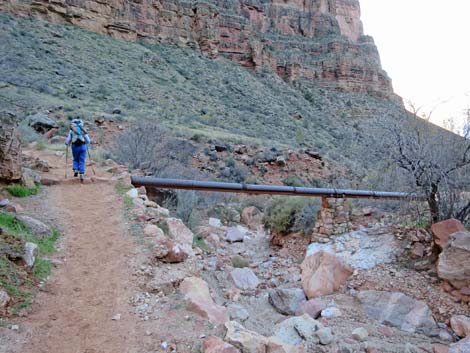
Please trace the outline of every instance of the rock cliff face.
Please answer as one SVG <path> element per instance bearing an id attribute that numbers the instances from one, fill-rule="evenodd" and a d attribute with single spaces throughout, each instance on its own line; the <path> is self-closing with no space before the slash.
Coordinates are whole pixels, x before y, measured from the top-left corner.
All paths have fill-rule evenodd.
<path id="1" fill-rule="evenodd" d="M 320 86 L 352 92 L 365 92 L 387 97 L 394 97 L 391 81 L 381 67 L 379 55 L 371 37 L 364 36 L 360 16 L 359 0 L 212 0 L 208 1 L 154 0 L 6 0 L 0 3 L 0 10 L 20 15 L 32 15 L 57 23 L 71 23 L 95 32 L 106 34 L 125 40 L 135 40 L 142 38 L 192 47 L 211 57 L 225 56 L 246 67 L 257 69 L 268 66 L 289 82 L 303 78 L 316 81 Z"/>

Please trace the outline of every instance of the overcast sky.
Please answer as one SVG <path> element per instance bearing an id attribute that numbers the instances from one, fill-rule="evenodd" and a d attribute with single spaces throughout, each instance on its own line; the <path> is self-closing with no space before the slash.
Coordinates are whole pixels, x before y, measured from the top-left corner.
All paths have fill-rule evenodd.
<path id="1" fill-rule="evenodd" d="M 463 124 L 463 110 L 470 107 L 470 0 L 360 0 L 365 33 L 373 36 L 380 52 L 383 67 L 392 79 L 395 91 L 406 100 L 410 100 L 417 106 L 425 106 L 428 111 L 439 102 L 447 101 L 434 111 L 431 121 L 441 125 L 443 120 L 450 117 L 455 119 L 457 124 Z"/>

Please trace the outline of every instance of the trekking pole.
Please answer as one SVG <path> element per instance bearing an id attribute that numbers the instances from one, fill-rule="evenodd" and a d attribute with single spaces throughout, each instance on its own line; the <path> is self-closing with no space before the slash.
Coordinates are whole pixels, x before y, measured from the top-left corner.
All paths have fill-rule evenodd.
<path id="1" fill-rule="evenodd" d="M 89 148 L 87 148 L 88 156 L 91 164 L 91 168 L 93 172 L 93 175 L 96 175 L 96 173 L 93 166 L 93 160 L 91 158 L 90 152 Z"/>
<path id="2" fill-rule="evenodd" d="M 68 147 L 70 146 L 66 145 L 66 164 L 65 168 L 66 166 L 65 171 L 65 179 L 67 179 L 68 175 L 67 177 L 68 163 L 68 152 L 69 148 Z"/>

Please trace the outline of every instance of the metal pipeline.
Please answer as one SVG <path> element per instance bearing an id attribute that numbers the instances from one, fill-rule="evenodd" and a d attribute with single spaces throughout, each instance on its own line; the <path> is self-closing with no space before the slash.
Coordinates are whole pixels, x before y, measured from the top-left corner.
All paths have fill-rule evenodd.
<path id="1" fill-rule="evenodd" d="M 284 186 L 248 184 L 233 183 L 206 181 L 158 178 L 147 177 L 131 176 L 131 182 L 136 188 L 141 186 L 164 189 L 177 189 L 207 191 L 255 194 L 283 195 L 319 197 L 336 198 L 354 198 L 377 199 L 387 199 L 392 200 L 409 199 L 418 200 L 422 199 L 413 193 L 358 190 L 339 189 Z"/>

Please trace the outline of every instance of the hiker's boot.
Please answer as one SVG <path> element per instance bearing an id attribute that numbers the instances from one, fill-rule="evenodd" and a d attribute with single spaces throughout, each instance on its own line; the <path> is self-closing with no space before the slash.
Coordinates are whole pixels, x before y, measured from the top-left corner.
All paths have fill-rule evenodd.
<path id="1" fill-rule="evenodd" d="M 79 174 L 77 170 L 74 170 L 74 177 L 78 177 Z"/>
<path id="2" fill-rule="evenodd" d="M 84 174 L 80 174 L 80 182 L 83 183 L 84 181 Z"/>

